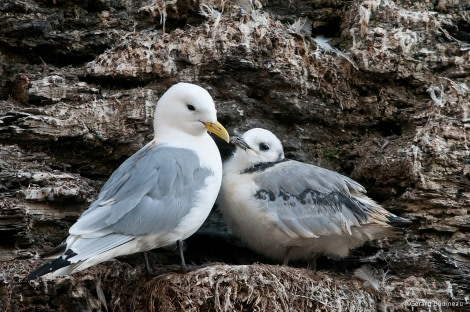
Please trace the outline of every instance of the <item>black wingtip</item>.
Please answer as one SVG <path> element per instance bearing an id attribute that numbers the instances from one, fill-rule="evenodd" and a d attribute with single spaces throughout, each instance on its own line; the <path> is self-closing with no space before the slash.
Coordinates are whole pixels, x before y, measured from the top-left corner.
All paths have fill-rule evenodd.
<path id="1" fill-rule="evenodd" d="M 52 272 L 56 271 L 56 270 L 69 265 L 71 264 L 71 262 L 67 260 L 65 260 L 61 257 L 58 258 L 54 260 L 45 262 L 45 263 L 36 269 L 24 278 L 24 281 L 28 281 L 33 280 L 39 277 Z"/>

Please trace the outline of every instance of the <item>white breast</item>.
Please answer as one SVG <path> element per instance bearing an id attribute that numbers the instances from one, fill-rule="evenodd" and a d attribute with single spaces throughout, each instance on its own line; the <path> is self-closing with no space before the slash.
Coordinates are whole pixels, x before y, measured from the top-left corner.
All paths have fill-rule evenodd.
<path id="1" fill-rule="evenodd" d="M 224 172 L 222 186 L 218 201 L 218 206 L 221 211 L 226 222 L 233 233 L 243 241 L 252 249 L 263 255 L 276 259 L 282 260 L 286 251 L 286 246 L 290 245 L 292 239 L 277 228 L 264 212 L 263 208 L 254 196 L 258 188 L 254 182 L 251 174 L 240 174 Z"/>

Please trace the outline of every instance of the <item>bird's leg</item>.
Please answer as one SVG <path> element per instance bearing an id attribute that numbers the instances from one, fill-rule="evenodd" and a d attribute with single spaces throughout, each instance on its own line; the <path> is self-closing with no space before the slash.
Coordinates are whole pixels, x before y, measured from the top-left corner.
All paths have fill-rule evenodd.
<path id="1" fill-rule="evenodd" d="M 177 246 L 179 251 L 181 263 L 181 271 L 184 273 L 188 272 L 188 268 L 185 262 L 183 247 L 183 242 L 181 240 L 177 240 Z"/>
<path id="2" fill-rule="evenodd" d="M 310 269 L 314 272 L 316 272 L 316 259 L 319 257 L 315 254 L 314 253 L 311 259 L 308 264 L 309 269 Z M 312 266 L 309 265 L 312 264 Z"/>
<path id="3" fill-rule="evenodd" d="M 183 247 L 184 246 L 182 241 L 180 240 L 177 241 L 177 246 L 180 254 L 181 264 L 181 272 L 185 273 L 189 272 L 206 267 L 211 265 L 211 263 L 208 263 L 200 265 L 192 265 L 188 266 L 185 261 Z"/>
<path id="4" fill-rule="evenodd" d="M 145 263 L 147 271 L 149 275 L 158 275 L 150 269 L 150 265 L 149 264 L 147 251 L 144 251 L 143 253 L 144 255 Z"/>
<path id="5" fill-rule="evenodd" d="M 177 244 L 178 251 L 180 255 L 181 265 L 180 271 L 184 273 L 185 273 L 192 270 L 186 265 L 185 261 L 183 248 L 184 246 L 182 241 L 178 239 Z M 146 268 L 149 275 L 156 276 L 160 274 L 162 272 L 158 273 L 152 271 L 149 264 L 148 255 L 147 251 L 144 252 L 145 264 Z"/>
<path id="6" fill-rule="evenodd" d="M 292 247 L 287 247 L 285 251 L 283 262 L 283 264 L 284 266 L 288 266 L 289 255 L 291 248 Z"/>

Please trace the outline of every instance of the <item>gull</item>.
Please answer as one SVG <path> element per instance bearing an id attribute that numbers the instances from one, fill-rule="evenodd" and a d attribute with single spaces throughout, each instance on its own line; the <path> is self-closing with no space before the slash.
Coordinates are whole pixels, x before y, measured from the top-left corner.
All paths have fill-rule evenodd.
<path id="1" fill-rule="evenodd" d="M 392 234 L 390 222 L 408 223 L 408 220 L 390 213 L 370 198 L 365 195 L 366 191 L 359 183 L 339 173 L 313 165 L 285 158 L 280 140 L 270 131 L 257 127 L 244 133 L 242 137 L 232 136 L 231 140 L 237 147 L 232 157 L 224 162 L 222 184 L 217 203 L 228 226 L 236 236 L 246 243 L 249 248 L 266 257 L 287 264 L 289 260 L 310 260 L 321 254 L 336 258 L 346 257 L 351 249 L 361 246 L 367 240 L 378 239 Z"/>
<path id="2" fill-rule="evenodd" d="M 69 235 L 65 243 L 55 249 L 63 251 L 55 260 L 49 261 L 28 275 L 25 279 L 31 280 L 50 272 L 55 276 L 67 275 L 119 256 L 141 252 L 178 243 L 182 269 L 187 271 L 182 248 L 182 241 L 197 231 L 209 214 L 217 197 L 221 185 L 222 173 L 222 162 L 218 148 L 208 131 L 229 142 L 229 134 L 217 120 L 214 101 L 208 92 L 201 87 L 188 83 L 177 83 L 168 89 L 160 98 L 155 109 L 154 124 L 154 138 L 117 168 L 102 188 L 97 198 L 69 230 Z M 147 268 L 148 259 L 144 252 Z"/>

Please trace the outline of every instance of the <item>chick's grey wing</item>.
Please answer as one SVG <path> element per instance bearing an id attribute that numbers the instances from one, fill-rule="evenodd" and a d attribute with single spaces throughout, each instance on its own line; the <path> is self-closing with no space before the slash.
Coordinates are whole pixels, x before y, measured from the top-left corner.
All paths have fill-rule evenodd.
<path id="1" fill-rule="evenodd" d="M 138 235 L 170 231 L 176 227 L 180 221 L 190 210 L 197 192 L 205 186 L 205 179 L 213 172 L 207 168 L 201 168 L 199 160 L 196 154 L 190 150 L 186 149 L 161 146 L 146 146 L 123 163 L 113 174 L 103 188 L 97 199 L 69 230 L 70 234 L 89 237 L 105 235 L 111 233 Z"/>
<path id="2" fill-rule="evenodd" d="M 289 160 L 277 164 L 257 174 L 254 179 L 256 184 L 259 188 L 254 196 L 256 201 L 263 207 L 264 211 L 274 224 L 292 238 L 305 237 L 317 237 L 321 235 L 350 233 L 350 226 L 359 226 L 367 220 L 367 208 L 365 204 L 350 196 L 350 189 L 355 192 L 361 192 L 363 189 L 361 185 L 354 181 L 333 171 L 300 162 Z"/>
<path id="3" fill-rule="evenodd" d="M 282 183 L 286 191 L 293 193 L 300 193 L 307 189 L 311 189 L 318 192 L 324 193 L 339 192 L 349 196 L 353 193 L 366 193 L 364 187 L 355 181 L 334 171 L 323 168 L 313 165 L 291 160 L 286 160 L 277 163 L 277 164 L 259 173 L 259 178 L 263 180 L 263 185 L 268 188 L 274 188 L 279 186 L 279 181 L 275 179 L 270 180 L 269 177 L 276 175 L 282 177 Z"/>

